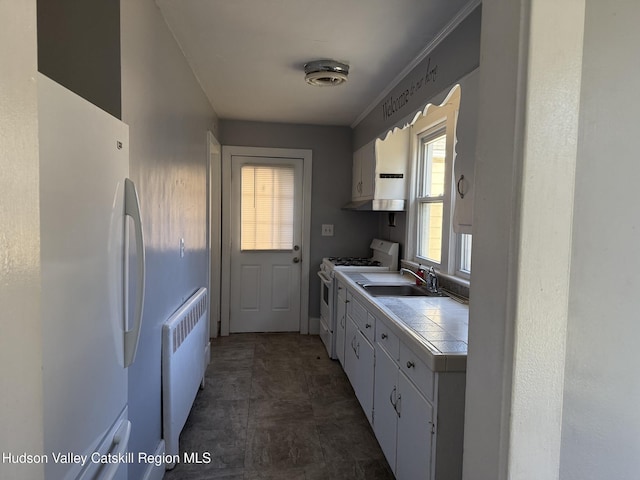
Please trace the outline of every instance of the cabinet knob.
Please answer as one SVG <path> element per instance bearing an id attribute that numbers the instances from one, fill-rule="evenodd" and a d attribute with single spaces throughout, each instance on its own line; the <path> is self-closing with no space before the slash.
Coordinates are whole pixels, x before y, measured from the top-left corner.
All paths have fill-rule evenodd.
<path id="1" fill-rule="evenodd" d="M 371 328 L 371 324 L 367 323 L 365 324 L 365 328 Z"/>
<path id="2" fill-rule="evenodd" d="M 408 369 L 413 368 L 415 367 L 415 363 L 411 361 L 407 361 L 406 365 Z"/>
<path id="3" fill-rule="evenodd" d="M 381 336 L 382 339 L 384 339 L 388 338 L 388 335 L 386 333 L 382 333 Z"/>

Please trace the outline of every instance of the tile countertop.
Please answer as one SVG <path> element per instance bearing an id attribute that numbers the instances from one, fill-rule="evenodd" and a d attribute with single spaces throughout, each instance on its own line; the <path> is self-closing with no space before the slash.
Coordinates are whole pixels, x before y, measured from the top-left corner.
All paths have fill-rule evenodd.
<path id="1" fill-rule="evenodd" d="M 406 276 L 402 276 L 397 272 L 372 273 L 336 272 L 336 276 L 348 285 L 352 293 L 378 312 L 377 318 L 382 320 L 400 339 L 434 371 L 466 371 L 468 332 L 468 305 L 460 303 L 448 297 L 408 296 L 372 296 L 355 282 L 377 283 L 384 284 L 415 283 Z"/>

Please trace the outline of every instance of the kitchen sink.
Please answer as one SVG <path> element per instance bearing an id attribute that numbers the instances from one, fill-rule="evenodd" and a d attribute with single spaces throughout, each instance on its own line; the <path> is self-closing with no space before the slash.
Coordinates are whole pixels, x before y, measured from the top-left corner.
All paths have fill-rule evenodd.
<path id="1" fill-rule="evenodd" d="M 368 293 L 373 296 L 421 296 L 442 297 L 447 295 L 442 292 L 430 292 L 424 288 L 411 284 L 400 284 L 396 285 L 382 284 L 365 284 L 360 284 L 364 289 Z"/>

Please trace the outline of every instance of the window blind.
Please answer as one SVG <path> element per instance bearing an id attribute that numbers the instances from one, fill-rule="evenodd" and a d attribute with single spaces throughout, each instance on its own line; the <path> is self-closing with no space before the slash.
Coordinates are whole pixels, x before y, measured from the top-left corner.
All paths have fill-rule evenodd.
<path id="1" fill-rule="evenodd" d="M 292 166 L 278 165 L 263 166 L 259 165 L 244 165 L 241 169 L 241 250 L 291 250 L 293 246 L 294 204 L 294 170 Z"/>

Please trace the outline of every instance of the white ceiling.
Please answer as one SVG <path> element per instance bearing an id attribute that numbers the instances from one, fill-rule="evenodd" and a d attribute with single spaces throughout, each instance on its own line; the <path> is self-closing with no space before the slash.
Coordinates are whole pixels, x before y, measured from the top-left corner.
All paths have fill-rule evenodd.
<path id="1" fill-rule="evenodd" d="M 399 75 L 469 3 L 478 3 L 463 0 L 157 0 L 158 5 L 219 118 L 308 124 L 353 125 L 374 103 Z M 333 59 L 350 65 L 349 82 L 336 87 L 315 87 L 305 84 L 303 67 L 306 62 L 320 59 Z"/>

